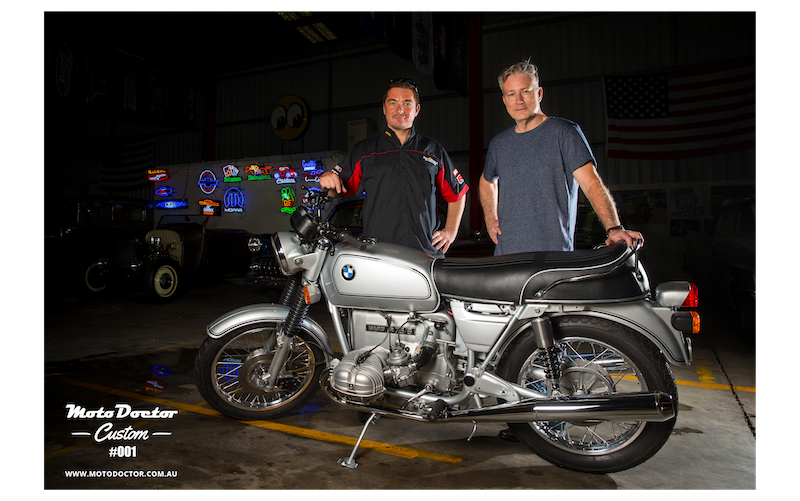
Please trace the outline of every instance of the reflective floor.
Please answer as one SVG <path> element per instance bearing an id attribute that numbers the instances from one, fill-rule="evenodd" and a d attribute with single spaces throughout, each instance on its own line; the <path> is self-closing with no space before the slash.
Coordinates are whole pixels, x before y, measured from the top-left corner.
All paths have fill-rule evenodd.
<path id="1" fill-rule="evenodd" d="M 337 460 L 349 457 L 363 426 L 356 412 L 333 405 L 319 392 L 301 412 L 272 421 L 240 422 L 226 418 L 209 407 L 198 394 L 193 377 L 194 356 L 205 335 L 205 326 L 221 314 L 242 305 L 270 301 L 267 293 L 238 279 L 195 288 L 170 305 L 151 305 L 137 293 L 118 292 L 92 297 L 49 294 L 45 302 L 44 447 L 44 488 L 49 489 L 401 489 L 755 489 L 756 481 L 755 343 L 740 338 L 733 315 L 711 310 L 703 312 L 704 333 L 694 338 L 695 365 L 672 368 L 679 385 L 680 406 L 677 424 L 670 439 L 656 456 L 636 468 L 616 474 L 590 475 L 557 468 L 529 452 L 523 445 L 498 438 L 502 424 L 480 424 L 474 432 L 471 424 L 431 424 L 384 418 L 369 427 L 353 460 L 358 468 L 344 468 Z M 314 305 L 309 313 L 332 334 L 325 306 Z"/>

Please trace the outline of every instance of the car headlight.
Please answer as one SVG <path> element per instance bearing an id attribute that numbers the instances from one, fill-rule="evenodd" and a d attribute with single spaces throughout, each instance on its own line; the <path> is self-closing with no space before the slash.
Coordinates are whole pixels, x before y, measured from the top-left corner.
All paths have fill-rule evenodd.
<path id="1" fill-rule="evenodd" d="M 262 242 L 260 238 L 255 235 L 248 240 L 247 245 L 249 250 L 253 253 L 257 253 L 261 250 L 262 246 Z"/>
<path id="2" fill-rule="evenodd" d="M 284 249 L 281 243 L 277 232 L 271 236 L 271 245 L 275 254 L 278 264 L 283 274 L 287 276 L 291 275 L 290 269 L 287 261 Z"/>

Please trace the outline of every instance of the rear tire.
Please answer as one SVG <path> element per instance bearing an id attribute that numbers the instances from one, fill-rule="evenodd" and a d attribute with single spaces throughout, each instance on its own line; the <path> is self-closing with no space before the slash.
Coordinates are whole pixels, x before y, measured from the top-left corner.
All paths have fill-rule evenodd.
<path id="1" fill-rule="evenodd" d="M 630 329 L 612 322 L 590 317 L 573 316 L 553 318 L 552 323 L 557 346 L 562 347 L 560 391 L 570 396 L 659 391 L 672 395 L 677 413 L 677 387 L 670 369 L 660 351 L 648 340 Z M 666 422 L 625 422 L 594 420 L 578 422 L 561 421 L 518 423 L 508 424 L 520 440 L 539 456 L 559 466 L 578 471 L 593 473 L 610 473 L 624 470 L 642 463 L 654 455 L 668 439 L 676 421 L 677 416 Z M 526 332 L 505 352 L 510 354 L 500 368 L 501 377 L 521 385 L 550 393 L 544 374 L 542 355 L 531 332 Z"/>

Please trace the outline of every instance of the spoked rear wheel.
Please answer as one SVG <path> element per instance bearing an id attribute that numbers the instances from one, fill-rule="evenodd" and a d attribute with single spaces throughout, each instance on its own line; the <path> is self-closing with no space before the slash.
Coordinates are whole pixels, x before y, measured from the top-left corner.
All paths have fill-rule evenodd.
<path id="1" fill-rule="evenodd" d="M 616 323 L 585 317 L 563 317 L 552 320 L 557 345 L 561 348 L 560 362 L 562 376 L 559 383 L 562 394 L 572 396 L 661 391 L 672 395 L 677 410 L 677 389 L 670 369 L 660 351 L 642 336 Z M 553 421 L 509 424 L 519 439 L 541 457 L 557 465 L 576 470 L 595 473 L 607 473 L 624 470 L 640 464 L 655 454 L 667 440 L 676 422 L 674 418 L 665 422 L 632 422 L 599 420 L 571 421 Z M 509 350 L 512 354 L 501 367 L 501 374 L 508 380 L 549 394 L 551 390 L 545 376 L 544 354 L 538 348 L 532 336 L 523 337 Z"/>
<path id="2" fill-rule="evenodd" d="M 270 419 L 290 413 L 305 404 L 316 392 L 319 386 L 319 377 L 325 361 L 320 347 L 310 342 L 312 336 L 302 330 L 292 339 L 287 359 L 279 371 L 274 388 L 268 390 L 266 385 L 269 378 L 273 356 L 277 348 L 276 337 L 280 324 L 276 322 L 262 322 L 237 329 L 218 339 L 207 338 L 200 349 L 195 362 L 195 380 L 201 394 L 210 405 L 227 416 L 243 420 Z"/>

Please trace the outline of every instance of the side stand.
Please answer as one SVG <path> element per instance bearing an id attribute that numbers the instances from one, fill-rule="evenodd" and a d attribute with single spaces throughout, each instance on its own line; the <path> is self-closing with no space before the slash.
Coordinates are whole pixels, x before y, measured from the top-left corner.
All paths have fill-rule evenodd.
<path id="1" fill-rule="evenodd" d="M 358 468 L 358 463 L 354 459 L 355 454 L 365 434 L 367 429 L 372 422 L 378 419 L 377 413 L 372 413 L 366 422 L 349 458 L 340 458 L 337 462 L 341 465 L 348 468 Z"/>

